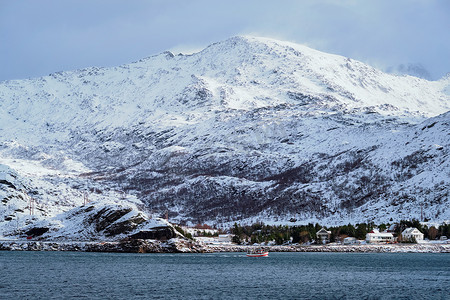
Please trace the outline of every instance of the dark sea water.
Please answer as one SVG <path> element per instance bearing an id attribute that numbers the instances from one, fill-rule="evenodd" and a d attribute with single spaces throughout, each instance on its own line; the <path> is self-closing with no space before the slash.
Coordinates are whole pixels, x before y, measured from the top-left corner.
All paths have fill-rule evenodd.
<path id="1" fill-rule="evenodd" d="M 378 253 L 272 253 L 266 258 L 248 258 L 242 253 L 187 254 L 125 254 L 69 252 L 16 252 L 0 251 L 0 299 L 450 299 L 450 254 Z"/>

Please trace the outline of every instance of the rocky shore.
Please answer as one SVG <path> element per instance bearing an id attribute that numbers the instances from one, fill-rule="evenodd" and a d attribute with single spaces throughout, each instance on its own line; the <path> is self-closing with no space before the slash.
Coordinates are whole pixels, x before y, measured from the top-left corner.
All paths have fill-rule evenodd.
<path id="1" fill-rule="evenodd" d="M 450 253 L 450 244 L 401 244 L 377 245 L 373 244 L 371 245 L 315 245 L 303 246 L 299 245 L 291 246 L 273 246 L 265 247 L 271 252 L 350 252 L 373 253 L 386 253 L 390 252 L 395 253 Z M 243 252 L 247 250 L 248 246 L 230 245 L 228 246 L 209 246 L 208 248 L 213 252 Z"/>
<path id="2" fill-rule="evenodd" d="M 245 252 L 249 246 L 239 245 L 206 245 L 179 238 L 174 238 L 167 241 L 152 240 L 146 239 L 138 239 L 116 242 L 88 242 L 74 241 L 70 242 L 52 241 L 0 241 L 0 250 L 13 251 L 73 251 L 96 252 L 112 252 L 135 253 L 202 253 L 225 252 Z M 450 244 L 400 244 L 378 245 L 373 244 L 371 245 L 314 245 L 304 246 L 300 245 L 284 246 L 265 246 L 271 252 L 350 252 L 373 253 L 450 253 Z"/>
<path id="3" fill-rule="evenodd" d="M 200 244 L 191 242 L 183 239 L 174 238 L 167 241 L 151 240 L 135 239 L 126 241 L 114 242 L 110 241 L 106 242 L 87 242 L 73 241 L 69 242 L 41 241 L 0 241 L 0 250 L 13 251 L 71 251 L 94 252 L 111 252 L 134 253 L 197 253 L 206 252 L 210 251 Z"/>

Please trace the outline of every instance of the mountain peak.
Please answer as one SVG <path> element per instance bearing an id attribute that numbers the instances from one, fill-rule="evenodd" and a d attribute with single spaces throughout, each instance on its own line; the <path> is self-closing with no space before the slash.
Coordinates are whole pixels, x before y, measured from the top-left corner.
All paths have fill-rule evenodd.
<path id="1" fill-rule="evenodd" d="M 82 108 L 109 114 L 114 110 L 117 115 L 122 113 L 114 108 L 117 103 L 127 104 L 126 115 L 115 120 L 130 120 L 131 107 L 143 107 L 153 112 L 157 109 L 186 113 L 198 109 L 249 109 L 281 105 L 306 105 L 308 109 L 332 111 L 369 110 L 382 114 L 414 116 L 435 116 L 450 109 L 449 99 L 445 89 L 437 87 L 428 81 L 412 77 L 400 77 L 384 73 L 361 62 L 340 56 L 322 52 L 297 44 L 263 37 L 245 36 L 235 36 L 220 42 L 212 44 L 196 54 L 177 56 L 168 51 L 142 60 L 136 63 L 114 68 L 90 68 L 77 72 L 61 72 L 46 78 L 32 80 L 27 83 L 28 88 L 20 90 L 7 83 L 0 84 L 0 97 L 29 98 L 28 92 L 32 90 L 39 96 L 33 96 L 33 103 L 45 104 L 47 99 L 55 99 L 53 107 L 59 103 L 66 103 L 66 108 L 71 107 L 79 101 Z M 75 111 L 69 108 L 68 115 Z M 108 113 L 100 107 L 107 107 Z"/>
<path id="2" fill-rule="evenodd" d="M 262 37 L 247 35 L 237 35 L 239 36 L 234 36 L 222 41 L 211 44 L 199 53 L 206 52 L 210 52 L 219 53 L 224 51 L 239 50 L 243 54 L 251 55 L 252 54 L 265 54 L 276 53 L 276 51 L 287 51 L 300 52 L 305 51 L 311 53 L 311 55 L 320 53 L 322 52 L 309 48 L 306 46 L 290 42 L 277 40 L 272 38 Z"/>
<path id="3" fill-rule="evenodd" d="M 0 195 L 6 204 L 0 210 L 9 219 L 27 207 L 26 192 L 42 203 L 42 219 L 83 203 L 86 192 L 95 200 L 121 199 L 131 201 L 125 194 L 129 192 L 133 199 L 161 211 L 170 211 L 171 216 L 199 223 L 210 220 L 235 220 L 239 218 L 298 219 L 315 222 L 320 219 L 335 220 L 346 217 L 357 222 L 378 219 L 388 221 L 391 216 L 415 217 L 420 208 L 414 199 L 426 199 L 430 218 L 448 217 L 448 198 L 446 194 L 449 144 L 447 114 L 435 117 L 450 110 L 448 80 L 433 82 L 414 77 L 386 74 L 359 61 L 318 51 L 293 43 L 251 36 L 238 36 L 213 44 L 193 55 L 175 55 L 165 52 L 134 63 L 112 68 L 89 68 L 77 71 L 56 73 L 46 77 L 0 83 L 0 167 L 0 186 Z M 0 224 L 0 228 L 16 229 L 12 223 Z"/>

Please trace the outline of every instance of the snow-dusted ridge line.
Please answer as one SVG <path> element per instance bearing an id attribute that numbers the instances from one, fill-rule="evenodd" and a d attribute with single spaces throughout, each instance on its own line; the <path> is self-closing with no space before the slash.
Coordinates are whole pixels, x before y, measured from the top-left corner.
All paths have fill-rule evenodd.
<path id="1" fill-rule="evenodd" d="M 182 56 L 164 52 L 130 64 L 109 68 L 94 67 L 25 80 L 0 82 L 0 165 L 0 178 L 9 178 L 15 173 L 17 184 L 0 183 L 0 231 L 7 232 L 58 215 L 83 204 L 86 192 L 90 201 L 136 202 L 140 208 L 160 214 L 168 210 L 171 220 L 228 224 L 238 220 L 286 223 L 292 217 L 305 222 L 335 223 L 374 220 L 387 222 L 391 219 L 420 217 L 421 206 L 427 219 L 449 220 L 449 143 L 450 76 L 437 81 L 387 74 L 355 60 L 314 50 L 301 45 L 264 38 L 238 36 L 211 45 L 197 53 Z M 34 217 L 29 215 L 29 197 L 34 198 L 37 206 Z"/>

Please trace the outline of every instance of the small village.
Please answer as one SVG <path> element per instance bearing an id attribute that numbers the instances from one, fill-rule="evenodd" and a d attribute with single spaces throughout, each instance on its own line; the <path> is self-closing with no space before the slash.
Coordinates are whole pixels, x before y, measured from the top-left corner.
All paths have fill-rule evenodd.
<path id="1" fill-rule="evenodd" d="M 441 224 L 414 221 L 400 221 L 399 223 L 375 226 L 374 224 L 367 224 L 347 225 L 336 227 L 324 227 L 317 224 L 310 224 L 303 226 L 274 226 L 259 224 L 254 224 L 250 226 L 242 226 L 235 224 L 233 228 L 227 232 L 215 229 L 205 224 L 199 224 L 193 227 L 178 227 L 184 232 L 185 236 L 205 245 L 216 246 L 225 245 L 266 246 L 287 245 L 310 246 L 331 245 L 336 246 L 343 245 L 401 245 L 414 244 L 427 245 L 450 244 L 449 233 L 450 225 L 447 221 Z"/>

